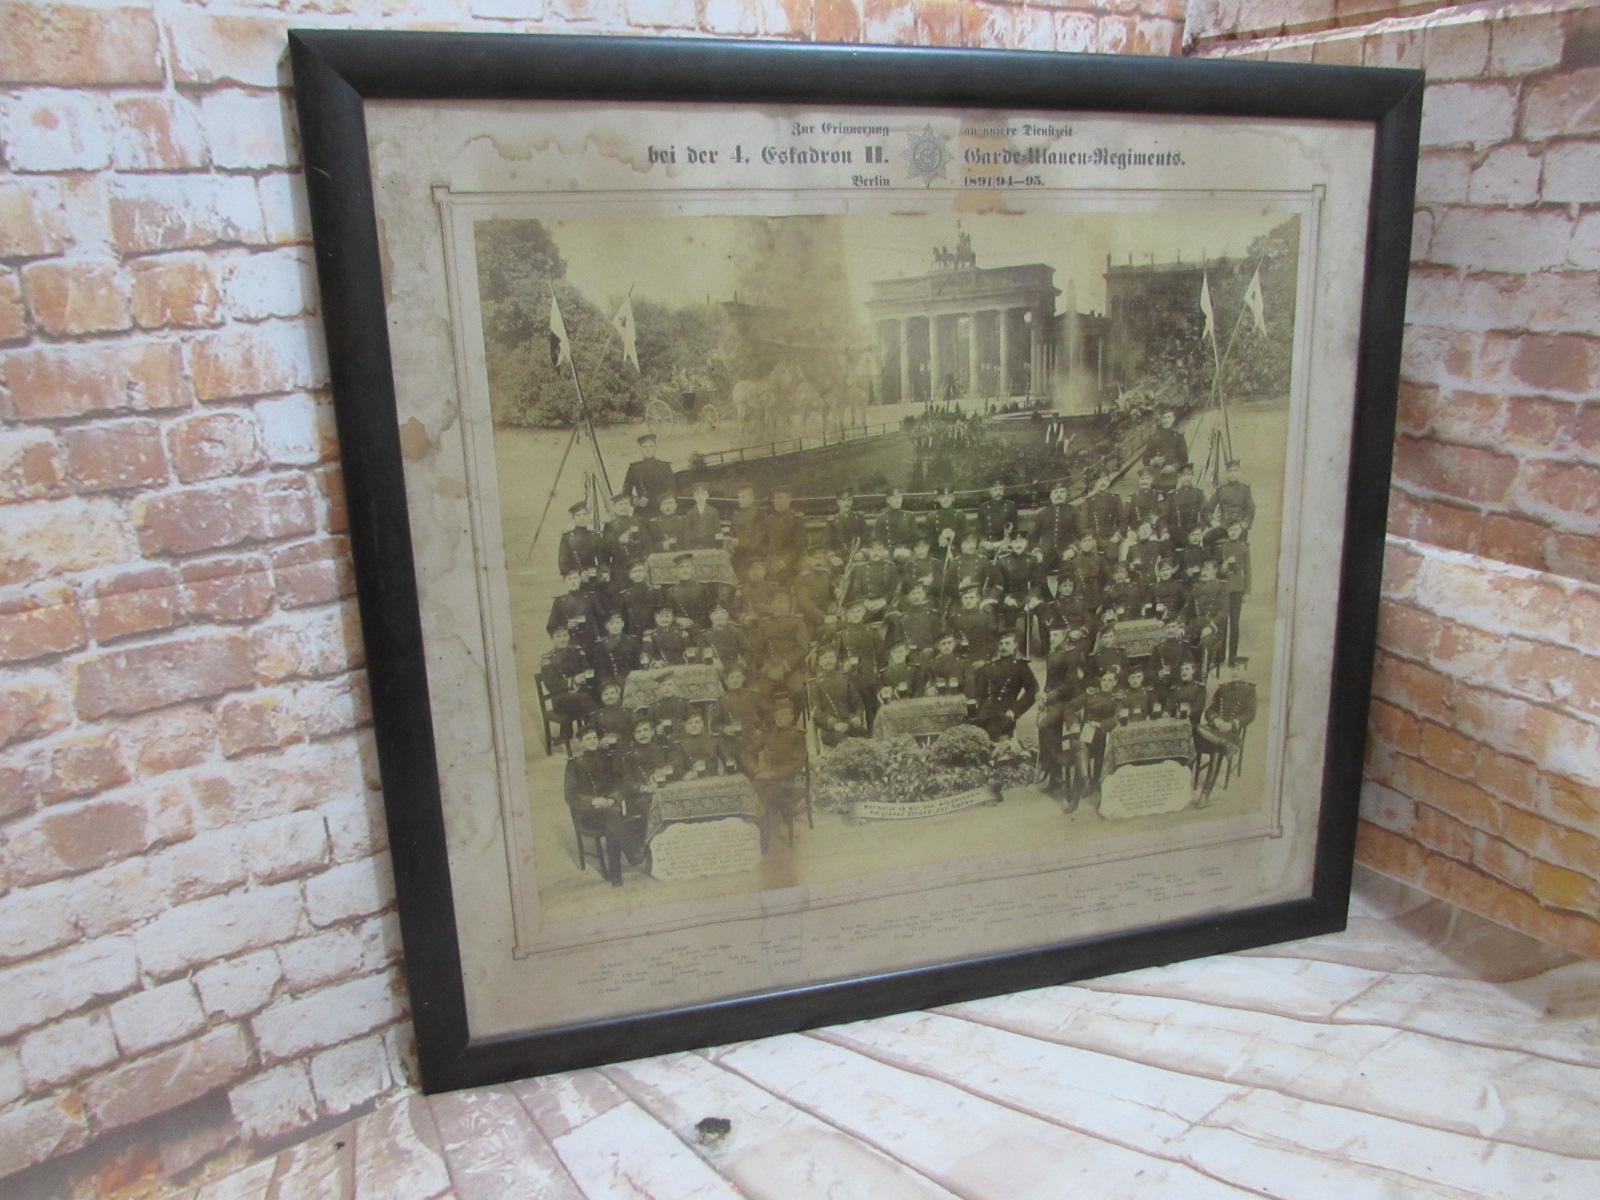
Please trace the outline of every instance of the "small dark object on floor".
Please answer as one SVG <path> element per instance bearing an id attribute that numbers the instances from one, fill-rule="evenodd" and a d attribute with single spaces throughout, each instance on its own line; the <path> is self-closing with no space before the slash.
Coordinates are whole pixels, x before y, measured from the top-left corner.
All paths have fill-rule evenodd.
<path id="1" fill-rule="evenodd" d="M 695 1127 L 699 1143 L 707 1148 L 715 1148 L 723 1142 L 731 1131 L 731 1120 L 720 1117 L 708 1117 L 700 1120 Z"/>

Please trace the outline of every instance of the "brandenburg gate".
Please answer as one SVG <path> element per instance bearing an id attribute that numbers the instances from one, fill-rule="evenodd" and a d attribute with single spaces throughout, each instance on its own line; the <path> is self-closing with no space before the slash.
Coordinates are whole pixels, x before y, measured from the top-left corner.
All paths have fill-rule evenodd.
<path id="1" fill-rule="evenodd" d="M 954 266 L 921 276 L 873 282 L 873 298 L 866 303 L 876 326 L 882 391 L 885 402 L 942 400 L 948 397 L 1006 400 L 1018 396 L 1047 394 L 1051 387 L 1057 344 L 1055 301 L 1060 292 L 1053 284 L 1054 269 L 1044 263 L 985 269 L 971 264 L 970 253 Z"/>

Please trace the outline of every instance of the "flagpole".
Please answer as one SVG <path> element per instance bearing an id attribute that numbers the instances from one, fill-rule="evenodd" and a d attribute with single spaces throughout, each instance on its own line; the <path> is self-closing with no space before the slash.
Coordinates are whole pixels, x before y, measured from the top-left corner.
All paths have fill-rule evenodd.
<path id="1" fill-rule="evenodd" d="M 573 380 L 578 397 L 582 424 L 588 432 L 590 442 L 602 480 L 606 489 L 606 511 L 610 511 L 610 498 L 613 493 L 609 475 L 601 453 L 582 389 L 576 365 L 576 354 L 568 335 L 567 352 Z M 561 321 L 563 331 L 565 331 L 565 322 L 559 306 L 559 302 L 552 284 L 552 302 Z"/>

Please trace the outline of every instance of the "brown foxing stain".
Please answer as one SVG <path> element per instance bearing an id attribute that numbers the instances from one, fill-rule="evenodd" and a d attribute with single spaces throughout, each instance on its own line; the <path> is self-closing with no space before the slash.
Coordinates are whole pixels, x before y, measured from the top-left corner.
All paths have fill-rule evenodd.
<path id="1" fill-rule="evenodd" d="M 400 436 L 402 455 L 409 462 L 419 462 L 431 452 L 433 444 L 424 426 L 416 417 L 412 417 L 400 426 Z"/>

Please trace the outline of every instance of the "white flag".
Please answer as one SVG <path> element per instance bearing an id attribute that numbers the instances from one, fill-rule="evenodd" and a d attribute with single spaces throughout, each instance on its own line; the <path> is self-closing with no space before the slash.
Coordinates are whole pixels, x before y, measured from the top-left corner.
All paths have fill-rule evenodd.
<path id="1" fill-rule="evenodd" d="M 1260 283 L 1258 266 L 1244 295 L 1244 302 L 1251 312 L 1254 324 L 1259 334 L 1266 334 L 1266 327 L 1264 318 L 1263 297 Z"/>
<path id="2" fill-rule="evenodd" d="M 1208 276 L 1203 274 L 1202 287 L 1200 299 L 1200 306 L 1205 322 L 1203 337 L 1209 337 L 1215 342 L 1214 315 L 1209 287 Z"/>
<path id="3" fill-rule="evenodd" d="M 636 370 L 640 370 L 635 338 L 635 326 L 630 294 L 624 300 L 611 321 L 621 340 L 624 359 L 632 363 Z"/>
<path id="4" fill-rule="evenodd" d="M 549 340 L 552 366 L 557 369 L 570 358 L 570 342 L 556 297 L 552 291 L 552 297 L 549 324 Z"/>

